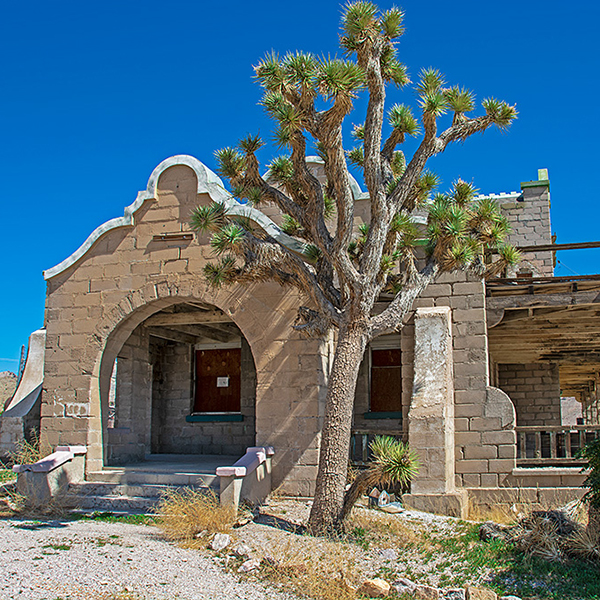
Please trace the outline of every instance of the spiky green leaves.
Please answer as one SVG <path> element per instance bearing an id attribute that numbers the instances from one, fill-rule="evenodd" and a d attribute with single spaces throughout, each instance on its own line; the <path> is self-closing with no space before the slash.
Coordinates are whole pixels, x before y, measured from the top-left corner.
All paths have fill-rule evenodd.
<path id="1" fill-rule="evenodd" d="M 486 112 L 487 116 L 491 118 L 492 122 L 501 130 L 505 130 L 517 116 L 517 111 L 515 107 L 508 105 L 505 101 L 500 101 L 494 98 L 489 98 L 484 100 L 482 104 Z"/>
<path id="2" fill-rule="evenodd" d="M 384 13 L 380 19 L 381 29 L 384 35 L 391 40 L 395 39 L 403 35 L 404 31 L 403 21 L 404 17 L 403 11 L 395 7 L 393 7 Z"/>
<path id="3" fill-rule="evenodd" d="M 217 160 L 218 166 L 217 170 L 220 175 L 230 180 L 234 181 L 243 174 L 246 164 L 246 158 L 236 148 L 226 147 L 215 152 L 215 156 Z"/>
<path id="4" fill-rule="evenodd" d="M 311 54 L 297 53 L 290 53 L 281 59 L 276 53 L 270 53 L 255 68 L 255 73 L 257 78 L 266 91 L 262 104 L 269 113 L 276 117 L 283 105 L 291 100 L 294 94 L 310 98 L 314 97 L 318 91 L 326 97 L 334 97 L 340 94 L 354 95 L 364 86 L 364 74 L 356 62 L 325 58 L 318 59 Z"/>
<path id="5" fill-rule="evenodd" d="M 218 255 L 228 252 L 235 254 L 239 253 L 242 247 L 245 235 L 245 231 L 238 223 L 229 223 L 214 233 L 210 240 L 210 244 L 215 253 Z"/>
<path id="6" fill-rule="evenodd" d="M 354 98 L 358 92 L 364 87 L 364 73 L 360 67 L 355 63 L 351 61 L 345 61 L 337 59 L 324 59 L 319 62 L 319 67 L 316 77 L 316 82 L 319 92 L 326 98 L 334 98 L 339 95 L 343 95 L 349 98 Z"/>
<path id="7" fill-rule="evenodd" d="M 507 265 L 512 266 L 516 266 L 522 259 L 522 254 L 514 246 L 510 245 L 504 245 L 497 248 L 500 255 L 502 261 Z"/>
<path id="8" fill-rule="evenodd" d="M 235 281 L 238 271 L 234 257 L 226 256 L 221 259 L 218 263 L 207 263 L 204 267 L 203 271 L 207 280 L 212 287 L 218 288 L 231 283 Z"/>
<path id="9" fill-rule="evenodd" d="M 349 3 L 345 6 L 341 24 L 344 33 L 341 37 L 341 46 L 350 53 L 358 51 L 365 42 L 372 42 L 376 37 L 380 30 L 380 24 L 377 15 L 378 10 L 376 5 L 370 2 L 362 1 Z"/>
<path id="10" fill-rule="evenodd" d="M 342 28 L 341 45 L 347 52 L 357 52 L 366 43 L 372 43 L 380 34 L 390 41 L 399 38 L 404 32 L 403 21 L 404 13 L 399 9 L 394 7 L 379 15 L 377 5 L 370 2 L 360 1 L 346 4 L 342 18 Z"/>
<path id="11" fill-rule="evenodd" d="M 416 87 L 420 97 L 419 103 L 424 113 L 437 117 L 445 113 L 448 107 L 448 101 L 443 89 L 444 82 L 442 74 L 438 70 L 431 68 L 421 70 L 418 84 Z"/>
<path id="12" fill-rule="evenodd" d="M 269 170 L 266 178 L 282 185 L 290 184 L 294 176 L 294 170 L 293 163 L 289 156 L 283 156 L 275 157 L 268 166 Z"/>
<path id="13" fill-rule="evenodd" d="M 239 147 L 247 154 L 253 154 L 259 150 L 265 144 L 260 137 L 261 136 L 249 134 L 246 137 L 241 139 L 239 143 Z"/>
<path id="14" fill-rule="evenodd" d="M 448 107 L 456 113 L 463 114 L 472 111 L 475 106 L 475 99 L 473 93 L 467 89 L 461 88 L 459 86 L 455 86 L 444 91 L 444 93 Z"/>
<path id="15" fill-rule="evenodd" d="M 299 222 L 295 219 L 289 215 L 283 215 L 281 227 L 282 231 L 287 234 L 293 236 L 298 236 L 302 235 L 304 231 Z"/>
<path id="16" fill-rule="evenodd" d="M 411 481 L 418 473 L 420 466 L 417 455 L 409 449 L 408 445 L 390 436 L 378 436 L 370 443 L 370 449 L 372 454 L 372 458 L 369 468 L 382 484 L 393 483 L 404 485 Z"/>
<path id="17" fill-rule="evenodd" d="M 418 121 L 414 116 L 411 109 L 408 106 L 400 104 L 396 104 L 388 111 L 388 119 L 391 126 L 400 133 L 413 136 L 418 134 L 420 129 Z"/>
<path id="18" fill-rule="evenodd" d="M 305 248 L 304 253 L 305 258 L 310 262 L 315 263 L 321 258 L 322 254 L 321 250 L 316 246 L 312 244 L 308 244 Z"/>
<path id="19" fill-rule="evenodd" d="M 482 265 L 484 252 L 491 249 L 498 250 L 501 256 L 502 267 L 519 260 L 521 258 L 512 246 L 503 245 L 509 231 L 508 222 L 495 202 L 489 198 L 476 198 L 476 188 L 464 181 L 459 180 L 454 183 L 449 194 L 437 194 L 429 206 L 427 234 L 429 241 L 429 252 L 437 258 L 443 270 L 450 270 L 469 267 L 477 264 Z"/>
<path id="20" fill-rule="evenodd" d="M 190 219 L 191 228 L 196 231 L 202 233 L 209 231 L 217 231 L 226 224 L 226 218 L 227 210 L 224 203 L 215 202 L 208 205 L 196 207 L 192 212 Z"/>
<path id="21" fill-rule="evenodd" d="M 357 124 L 353 125 L 353 129 L 351 135 L 357 140 L 363 141 L 364 139 L 365 132 L 365 128 L 364 124 L 355 125 Z"/>
<path id="22" fill-rule="evenodd" d="M 358 146 L 347 152 L 347 156 L 350 163 L 361 168 L 365 167 L 364 166 L 364 150 L 363 146 Z"/>

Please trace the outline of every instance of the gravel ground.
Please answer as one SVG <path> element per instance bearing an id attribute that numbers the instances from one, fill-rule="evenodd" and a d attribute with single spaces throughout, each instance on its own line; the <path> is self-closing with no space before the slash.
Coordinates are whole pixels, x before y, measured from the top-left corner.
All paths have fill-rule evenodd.
<path id="1" fill-rule="evenodd" d="M 100 600 L 111 593 L 129 591 L 149 600 L 230 600 L 234 599 L 257 600 L 291 600 L 292 597 L 254 582 L 245 582 L 225 572 L 212 560 L 196 550 L 185 550 L 161 538 L 158 529 L 151 526 L 85 521 L 43 523 L 33 528 L 26 527 L 33 523 L 16 520 L 2 520 L 0 524 L 0 600 Z"/>

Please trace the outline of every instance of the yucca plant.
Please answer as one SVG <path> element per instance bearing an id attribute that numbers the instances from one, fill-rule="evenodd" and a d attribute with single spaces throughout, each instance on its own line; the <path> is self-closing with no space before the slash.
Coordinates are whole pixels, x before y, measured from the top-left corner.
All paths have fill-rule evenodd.
<path id="1" fill-rule="evenodd" d="M 399 59 L 397 43 L 404 30 L 404 13 L 395 7 L 382 11 L 370 1 L 347 2 L 342 11 L 340 46 L 344 57 L 321 57 L 308 53 L 269 54 L 255 66 L 256 79 L 263 91 L 262 105 L 275 124 L 273 142 L 284 152 L 268 161 L 269 169 L 263 177 L 257 155 L 264 143 L 258 136 L 249 135 L 234 146 L 216 152 L 219 173 L 228 181 L 232 195 L 256 211 L 264 204 L 275 205 L 284 216 L 282 232 L 268 234 L 257 223 L 250 227 L 239 221 L 239 206 L 228 212 L 223 204 L 198 208 L 192 218 L 193 228 L 211 233 L 216 260 L 205 268 L 204 274 L 213 287 L 255 281 L 274 281 L 297 289 L 307 305 L 300 306 L 294 328 L 303 335 L 324 338 L 337 333 L 324 413 L 316 491 L 309 521 L 310 531 L 321 534 L 338 530 L 341 524 L 355 390 L 359 368 L 368 344 L 377 336 L 400 331 L 415 301 L 442 271 L 473 268 L 481 277 L 497 273 L 519 256 L 508 246 L 491 265 L 486 259 L 506 239 L 507 225 L 494 202 L 477 201 L 474 185 L 458 180 L 447 193 L 430 198 L 441 181 L 426 168 L 429 159 L 493 126 L 504 131 L 517 116 L 515 107 L 493 98 L 483 100 L 478 116 L 474 94 L 460 86 L 447 84 L 443 75 L 433 67 L 419 72 L 414 89 L 398 98 L 410 83 L 408 71 Z M 360 170 L 370 201 L 370 221 L 358 231 L 350 163 Z M 367 96 L 363 115 L 354 115 L 353 148 L 344 147 L 343 127 L 360 95 Z M 414 224 L 416 208 L 429 213 L 427 228 Z M 307 162 L 307 156 L 316 153 L 323 162 L 318 175 Z M 372 310 L 383 292 L 392 296 L 383 312 Z M 420 138 L 410 157 L 401 148 L 409 138 Z M 387 93 L 396 95 L 386 106 Z"/>
<path id="2" fill-rule="evenodd" d="M 391 484 L 398 484 L 405 487 L 417 474 L 420 466 L 418 458 L 414 452 L 409 449 L 408 445 L 390 436 L 376 436 L 370 445 L 372 457 L 367 467 L 356 475 L 345 495 L 341 520 L 343 526 L 356 502 L 368 489 L 378 485 L 383 486 Z"/>

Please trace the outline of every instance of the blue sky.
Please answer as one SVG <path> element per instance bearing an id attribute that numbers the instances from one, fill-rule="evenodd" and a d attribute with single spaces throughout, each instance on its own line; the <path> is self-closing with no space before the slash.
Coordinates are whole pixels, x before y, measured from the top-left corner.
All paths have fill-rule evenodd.
<path id="1" fill-rule="evenodd" d="M 252 66 L 271 49 L 282 53 L 298 49 L 320 54 L 336 54 L 340 4 L 329 0 L 229 2 L 129 0 L 93 2 L 37 1 L 6 3 L 0 25 L 0 51 L 3 58 L 0 104 L 0 195 L 4 222 L 0 239 L 3 277 L 0 298 L 0 370 L 16 370 L 19 353 L 29 334 L 43 324 L 45 285 L 41 272 L 68 257 L 100 223 L 123 213 L 159 162 L 172 154 L 192 154 L 214 169 L 214 151 L 253 131 L 269 137 L 270 126 L 258 105 L 260 91 L 252 79 Z M 449 149 L 431 164 L 448 186 L 458 176 L 473 181 L 485 193 L 519 191 L 520 182 L 536 178 L 538 167 L 550 169 L 553 228 L 560 242 L 597 240 L 600 210 L 595 187 L 599 158 L 597 143 L 600 53 L 596 41 L 600 4 L 586 0 L 571 3 L 535 0 L 496 3 L 467 0 L 459 3 L 408 1 L 396 3 L 406 11 L 406 32 L 398 49 L 413 78 L 423 67 L 433 66 L 445 73 L 448 82 L 471 88 L 479 100 L 492 95 L 516 104 L 520 116 L 507 134 L 492 131 Z M 600 251 L 559 254 L 559 274 L 599 272 Z M 407 89 L 388 93 L 390 102 L 414 103 L 414 93 Z M 268 147 L 260 157 L 267 163 L 270 157 Z M 362 122 L 359 113 L 349 121 Z"/>

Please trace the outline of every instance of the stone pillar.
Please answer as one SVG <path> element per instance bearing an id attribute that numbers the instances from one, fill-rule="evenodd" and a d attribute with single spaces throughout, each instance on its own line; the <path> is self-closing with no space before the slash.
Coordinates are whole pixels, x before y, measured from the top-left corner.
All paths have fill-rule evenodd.
<path id="1" fill-rule="evenodd" d="M 406 507 L 466 518 L 467 502 L 467 491 L 455 489 L 454 401 L 452 333 L 451 308 L 447 307 L 417 308 L 415 315 L 415 343 L 413 391 L 409 413 L 409 447 L 420 456 L 421 466 L 418 476 L 412 481 L 411 493 L 402 496 Z"/>

